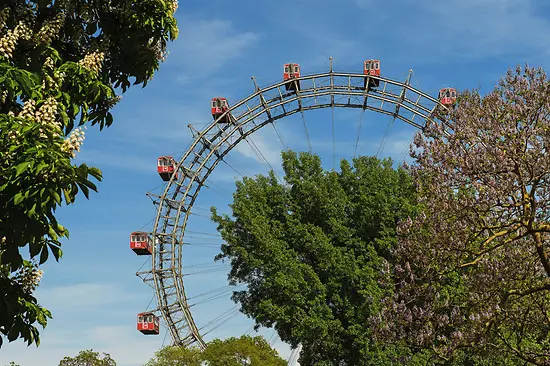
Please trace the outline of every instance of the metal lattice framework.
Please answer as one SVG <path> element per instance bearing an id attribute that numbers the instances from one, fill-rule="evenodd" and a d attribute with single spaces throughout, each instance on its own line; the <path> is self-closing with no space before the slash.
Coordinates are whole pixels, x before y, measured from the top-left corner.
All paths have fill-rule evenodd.
<path id="1" fill-rule="evenodd" d="M 446 109 L 438 100 L 410 85 L 411 72 L 405 83 L 384 78 L 352 73 L 332 72 L 332 66 L 330 72 L 303 76 L 291 82 L 300 87 L 296 92 L 285 90 L 285 81 L 260 89 L 254 78 L 255 91 L 237 103 L 201 131 L 194 130 L 194 140 L 176 165 L 177 179 L 175 173 L 161 195 L 149 194 L 158 209 L 151 236 L 154 242 L 151 270 L 137 273 L 145 282 L 154 282 L 158 307 L 155 311 L 160 312 L 169 330 L 174 344 L 187 346 L 194 343 L 205 348 L 205 342 L 194 320 L 187 301 L 182 270 L 182 250 L 185 244 L 185 229 L 194 203 L 202 187 L 219 162 L 240 142 L 264 126 L 286 116 L 313 109 L 338 107 L 371 110 L 397 118 L 421 130 L 429 123 L 446 123 L 435 111 Z M 373 91 L 364 87 L 372 80 L 379 80 L 379 86 Z"/>

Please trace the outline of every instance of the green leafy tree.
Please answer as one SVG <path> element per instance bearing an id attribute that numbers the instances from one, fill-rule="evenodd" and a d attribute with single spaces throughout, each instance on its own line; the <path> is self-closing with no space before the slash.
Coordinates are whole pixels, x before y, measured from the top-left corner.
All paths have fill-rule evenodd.
<path id="1" fill-rule="evenodd" d="M 285 360 L 279 357 L 277 351 L 273 349 L 263 337 L 255 337 L 243 336 L 239 338 L 232 338 L 221 340 L 217 339 L 209 342 L 207 347 L 202 356 L 208 366 L 286 366 L 287 364 Z"/>
<path id="2" fill-rule="evenodd" d="M 74 357 L 66 357 L 59 362 L 59 366 L 116 366 L 116 362 L 111 358 L 109 354 L 105 353 L 101 354 L 92 350 L 84 350 L 80 351 L 78 355 Z"/>
<path id="3" fill-rule="evenodd" d="M 285 360 L 279 357 L 277 353 L 263 337 L 255 337 L 243 336 L 239 338 L 231 338 L 224 340 L 217 339 L 208 343 L 206 349 L 203 351 L 197 347 L 184 348 L 184 347 L 171 346 L 165 347 L 155 353 L 155 356 L 144 366 L 284 366 L 287 364 Z"/>
<path id="4" fill-rule="evenodd" d="M 40 306 L 25 283 L 35 281 L 34 272 L 26 270 L 45 262 L 51 254 L 58 260 L 61 255 L 61 239 L 68 236 L 68 231 L 56 219 L 55 210 L 63 204 L 73 204 L 80 191 L 88 198 L 90 190 L 97 191 L 92 179 L 101 180 L 101 171 L 83 164 L 76 166 L 71 162 L 83 141 L 85 124 L 97 125 L 101 128 L 113 124 L 111 109 L 120 99 L 117 90 L 124 92 L 133 84 L 145 86 L 164 59 L 167 41 L 175 39 L 178 29 L 173 14 L 177 7 L 177 0 L 105 0 L 99 1 L 71 0 L 5 0 L 0 7 L 0 291 L 0 333 L 12 341 L 18 338 L 39 345 L 39 333 L 34 324 L 46 325 L 50 313 Z M 22 255 L 22 248 L 28 249 L 28 255 Z M 24 272 L 31 277 L 22 280 Z"/>
<path id="5" fill-rule="evenodd" d="M 410 358 L 409 352 L 398 345 L 386 345 L 372 341 L 370 318 L 378 312 L 385 291 L 391 291 L 391 285 L 384 289 L 378 282 L 390 275 L 389 263 L 394 262 L 389 249 L 397 244 L 396 223 L 416 214 L 415 188 L 409 174 L 403 169 L 393 169 L 391 159 L 379 160 L 373 157 L 361 157 L 353 160 L 353 165 L 343 159 L 340 172 L 323 170 L 319 157 L 306 153 L 289 152 L 283 152 L 284 183 L 279 181 L 272 171 L 268 176 L 246 177 L 238 183 L 231 208 L 233 217 L 221 216 L 213 208 L 213 217 L 225 242 L 217 260 L 228 258 L 231 262 L 230 281 L 232 285 L 246 283 L 247 290 L 234 292 L 233 299 L 241 305 L 241 310 L 256 321 L 257 325 L 275 327 L 281 339 L 296 347 L 299 343 L 303 346 L 299 362 L 303 365 L 329 364 L 348 365 L 376 365 L 401 364 Z"/>
<path id="6" fill-rule="evenodd" d="M 189 347 L 189 348 L 174 346 L 167 346 L 156 352 L 154 357 L 145 364 L 145 366 L 202 366 L 202 353 L 200 348 L 196 347 Z"/>

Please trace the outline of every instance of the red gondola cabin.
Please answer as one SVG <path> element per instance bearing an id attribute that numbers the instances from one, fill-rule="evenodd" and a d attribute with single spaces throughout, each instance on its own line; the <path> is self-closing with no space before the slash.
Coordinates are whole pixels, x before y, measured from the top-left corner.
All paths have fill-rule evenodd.
<path id="1" fill-rule="evenodd" d="M 138 255 L 152 255 L 152 249 L 150 239 L 147 233 L 143 232 L 133 232 L 130 236 L 130 248 Z"/>
<path id="2" fill-rule="evenodd" d="M 221 116 L 224 113 L 229 110 L 229 106 L 226 98 L 218 97 L 212 99 L 211 104 L 211 108 L 212 116 L 215 120 Z M 220 122 L 229 122 L 231 117 L 229 113 L 225 116 L 224 120 L 223 118 Z"/>
<path id="3" fill-rule="evenodd" d="M 380 61 L 378 60 L 366 60 L 364 63 L 364 75 L 375 76 L 380 77 Z M 369 77 L 369 90 L 374 87 L 378 87 L 379 85 L 379 80 L 375 79 L 370 79 Z M 365 78 L 365 89 L 367 86 L 367 78 Z"/>
<path id="4" fill-rule="evenodd" d="M 150 312 L 146 312 L 138 314 L 137 325 L 137 330 L 144 334 L 149 335 L 158 335 L 160 331 L 159 318 Z"/>
<path id="5" fill-rule="evenodd" d="M 289 81 L 285 85 L 286 90 L 294 90 L 292 91 L 300 90 L 300 86 L 299 81 L 294 79 L 300 78 L 301 74 L 300 72 L 300 68 L 299 64 L 292 63 L 284 64 L 283 77 L 284 81 Z"/>
<path id="6" fill-rule="evenodd" d="M 438 98 L 441 103 L 447 107 L 451 107 L 455 105 L 457 98 L 457 93 L 455 88 L 444 88 L 439 91 L 439 96 Z"/>
<path id="7" fill-rule="evenodd" d="M 158 172 L 163 181 L 169 181 L 172 175 L 174 174 L 175 170 L 176 164 L 174 160 L 171 156 L 163 156 L 158 158 L 158 164 L 157 162 Z M 176 173 L 176 177 L 177 179 L 177 175 Z"/>

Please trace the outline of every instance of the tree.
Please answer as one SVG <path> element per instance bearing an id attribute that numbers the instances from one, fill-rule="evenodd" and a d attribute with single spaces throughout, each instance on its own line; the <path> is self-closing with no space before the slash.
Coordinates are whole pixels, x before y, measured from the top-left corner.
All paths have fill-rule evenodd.
<path id="1" fill-rule="evenodd" d="M 225 242 L 217 259 L 228 259 L 232 262 L 229 277 L 231 285 L 247 284 L 247 290 L 234 292 L 233 299 L 245 314 L 255 319 L 257 326 L 274 327 L 282 340 L 296 347 L 299 343 L 303 346 L 299 361 L 301 365 L 331 364 L 346 365 L 374 365 L 401 364 L 407 357 L 407 350 L 392 345 L 387 346 L 371 341 L 370 318 L 378 312 L 380 300 L 386 290 L 378 283 L 390 273 L 384 263 L 394 261 L 389 250 L 397 243 L 396 226 L 398 221 L 414 215 L 417 211 L 413 181 L 404 169 L 393 170 L 391 159 L 379 160 L 373 157 L 362 157 L 353 160 L 353 165 L 343 159 L 340 172 L 323 170 L 319 157 L 308 153 L 296 153 L 288 151 L 283 153 L 284 184 L 272 172 L 267 176 L 246 177 L 238 183 L 231 208 L 233 217 L 221 216 L 213 209 L 213 217 Z"/>
<path id="2" fill-rule="evenodd" d="M 156 352 L 154 357 L 145 364 L 145 366 L 202 366 L 202 356 L 201 349 L 197 347 L 189 347 L 189 348 L 174 346 L 167 346 Z"/>
<path id="3" fill-rule="evenodd" d="M 243 336 L 239 338 L 234 337 L 224 340 L 217 339 L 209 342 L 207 347 L 202 356 L 208 366 L 286 366 L 287 362 L 278 356 L 277 351 L 273 349 L 263 337 L 255 337 Z"/>
<path id="4" fill-rule="evenodd" d="M 518 66 L 515 71 L 510 70 L 490 94 L 482 97 L 475 91 L 465 91 L 460 97 L 458 107 L 450 115 L 452 131 L 447 135 L 442 126 L 433 125 L 415 138 L 415 145 L 420 151 L 412 152 L 416 161 L 411 173 L 419 185 L 419 199 L 426 209 L 415 219 L 404 222 L 401 229 L 404 235 L 394 253 L 401 262 L 395 266 L 396 290 L 378 317 L 377 332 L 379 339 L 405 339 L 419 347 L 433 349 L 441 358 L 450 360 L 464 349 L 472 349 L 476 353 L 506 355 L 517 364 L 550 365 L 550 247 L 550 162 L 547 151 L 550 141 L 550 84 L 543 70 Z"/>
<path id="5" fill-rule="evenodd" d="M 116 362 L 111 358 L 109 354 L 105 353 L 101 355 L 99 353 L 92 350 L 84 350 L 80 351 L 78 355 L 72 358 L 70 357 L 66 357 L 59 362 L 59 366 L 116 366 Z"/>
<path id="6" fill-rule="evenodd" d="M 39 344 L 39 333 L 34 323 L 45 326 L 50 315 L 24 287 L 17 279 L 21 273 L 33 273 L 25 269 L 44 263 L 51 252 L 57 261 L 61 255 L 61 238 L 68 237 L 68 231 L 55 218 L 55 209 L 64 203 L 72 205 L 80 191 L 88 198 L 90 190 L 97 190 L 91 179 L 101 180 L 101 172 L 96 168 L 71 163 L 82 143 L 86 124 L 97 125 L 101 128 L 111 125 L 114 119 L 109 110 L 121 99 L 115 92 L 125 92 L 132 83 L 146 85 L 165 56 L 166 41 L 175 39 L 178 29 L 173 14 L 177 7 L 177 0 L 105 0 L 99 1 L 71 0 L 5 0 L 0 9 L 0 291 L 3 295 L 0 305 L 0 332 L 11 341 L 21 337 L 29 343 Z M 24 257 L 20 251 L 26 247 L 30 253 Z M 32 281 L 34 275 L 22 282 Z"/>
<path id="7" fill-rule="evenodd" d="M 253 337 L 243 336 L 239 338 L 231 338 L 224 340 L 216 339 L 208 343 L 206 348 L 203 352 L 197 347 L 186 348 L 174 346 L 165 347 L 155 353 L 155 357 L 150 360 L 145 366 L 246 366 L 285 366 L 287 362 L 278 356 L 276 351 L 272 349 L 263 337 Z"/>

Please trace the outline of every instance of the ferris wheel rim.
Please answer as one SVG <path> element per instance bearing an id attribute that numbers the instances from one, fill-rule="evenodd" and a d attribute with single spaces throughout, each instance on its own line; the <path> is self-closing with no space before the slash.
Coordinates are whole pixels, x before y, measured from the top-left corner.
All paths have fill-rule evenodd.
<path id="1" fill-rule="evenodd" d="M 184 239 L 188 219 L 195 201 L 209 176 L 228 153 L 247 137 L 270 123 L 298 112 L 322 108 L 359 108 L 393 116 L 423 131 L 427 123 L 442 123 L 448 126 L 446 119 L 436 112 L 437 109 L 448 110 L 439 100 L 410 85 L 410 78 L 403 82 L 382 77 L 353 73 L 331 72 L 305 75 L 290 81 L 296 84 L 313 80 L 313 89 L 298 89 L 293 93 L 282 93 L 280 88 L 288 84 L 288 80 L 260 88 L 255 82 L 255 91 L 238 102 L 200 131 L 195 130 L 196 135 L 175 166 L 175 173 L 167 183 L 162 195 L 147 194 L 154 197 L 153 202 L 158 206 L 151 236 L 153 243 L 151 271 L 145 271 L 151 275 L 158 307 L 153 311 L 160 312 L 175 344 L 187 346 L 196 342 L 202 349 L 207 346 L 190 310 L 183 280 L 182 263 Z M 383 92 L 365 87 L 361 90 L 351 84 L 352 79 L 364 80 L 365 85 L 371 80 L 377 80 L 380 86 L 384 84 Z M 307 99 L 323 97 L 331 95 L 331 103 L 316 104 L 312 106 L 304 106 L 302 102 Z M 264 114 L 269 117 L 243 133 L 243 128 Z M 382 107 L 378 108 L 366 105 L 368 97 L 380 101 Z M 397 95 L 386 91 L 388 84 L 401 89 L 401 93 Z M 330 86 L 316 87 L 315 80 L 321 80 L 330 79 Z M 348 96 L 348 103 L 334 103 L 334 96 Z M 297 101 L 300 107 L 286 112 L 284 106 Z M 338 85 L 334 83 L 335 78 L 348 78 L 348 85 Z M 263 96 L 276 89 L 280 97 L 267 99 Z M 236 141 L 229 143 L 225 149 L 220 149 L 234 134 L 240 134 Z M 365 102 L 353 104 L 349 103 L 352 97 L 363 97 Z M 232 114 L 244 105 L 248 109 L 237 117 Z M 416 102 L 407 98 L 407 91 L 419 96 Z M 394 112 L 383 109 L 384 102 L 395 106 Z M 248 103 L 258 97 L 261 102 L 251 108 Z M 271 112 L 282 106 L 283 113 L 274 116 Z M 407 111 L 413 114 L 412 119 L 401 112 Z M 424 125 L 414 122 L 416 115 Z M 420 103 L 420 99 L 429 102 L 426 106 Z M 218 131 L 209 135 L 216 127 Z M 167 246 L 171 247 L 170 251 L 165 250 Z M 164 241 L 169 236 L 170 242 Z M 230 122 L 224 122 L 227 117 Z M 175 212 L 175 216 L 169 216 Z M 169 257 L 165 256 L 168 251 Z"/>

